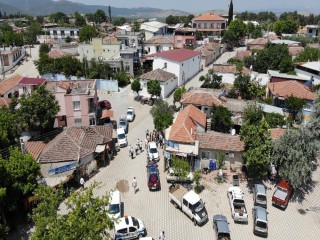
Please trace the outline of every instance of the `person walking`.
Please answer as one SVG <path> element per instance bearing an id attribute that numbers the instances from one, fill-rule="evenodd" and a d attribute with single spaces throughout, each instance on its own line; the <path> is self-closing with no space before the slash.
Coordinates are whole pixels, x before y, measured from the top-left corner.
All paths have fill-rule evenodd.
<path id="1" fill-rule="evenodd" d="M 165 233 L 163 230 L 160 234 L 159 239 L 160 240 L 165 240 Z"/>
<path id="2" fill-rule="evenodd" d="M 81 177 L 80 180 L 80 185 L 83 190 L 84 188 L 85 181 L 83 177 Z"/>
<path id="3" fill-rule="evenodd" d="M 136 157 L 139 153 L 139 147 L 138 142 L 135 147 L 135 149 Z"/>
<path id="4" fill-rule="evenodd" d="M 137 191 L 137 181 L 135 177 L 134 178 L 132 182 L 132 185 L 135 195 Z"/>
<path id="5" fill-rule="evenodd" d="M 142 148 L 143 144 L 141 139 L 139 142 L 140 153 L 142 153 L 143 149 Z"/>
<path id="6" fill-rule="evenodd" d="M 148 138 L 146 138 L 145 141 L 145 149 L 147 152 L 148 145 L 148 141 L 149 143 Z"/>

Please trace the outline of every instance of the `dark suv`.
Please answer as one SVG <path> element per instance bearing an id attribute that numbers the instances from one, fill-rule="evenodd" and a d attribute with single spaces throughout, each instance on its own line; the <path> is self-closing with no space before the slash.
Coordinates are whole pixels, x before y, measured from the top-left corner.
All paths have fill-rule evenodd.
<path id="1" fill-rule="evenodd" d="M 231 239 L 230 235 L 229 224 L 226 217 L 222 215 L 214 215 L 213 218 L 213 228 L 215 229 L 216 235 L 216 239 L 219 240 L 229 240 Z"/>
<path id="2" fill-rule="evenodd" d="M 160 183 L 159 172 L 157 163 L 153 162 L 149 162 L 146 167 L 147 167 L 147 176 L 148 186 L 150 191 L 153 190 L 160 190 Z"/>

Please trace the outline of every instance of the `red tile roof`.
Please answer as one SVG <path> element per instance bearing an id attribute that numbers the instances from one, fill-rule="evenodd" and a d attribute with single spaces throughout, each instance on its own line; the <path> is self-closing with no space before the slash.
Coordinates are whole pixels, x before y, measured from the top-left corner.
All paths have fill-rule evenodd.
<path id="1" fill-rule="evenodd" d="M 246 57 L 249 57 L 251 55 L 251 51 L 246 50 L 244 51 L 237 51 L 236 54 L 235 58 L 238 59 L 242 60 L 243 59 Z"/>
<path id="2" fill-rule="evenodd" d="M 9 105 L 11 101 L 11 99 L 9 98 L 0 97 L 0 109 L 4 107 L 9 107 Z"/>
<path id="3" fill-rule="evenodd" d="M 195 51 L 187 49 L 173 49 L 175 50 L 170 50 L 154 54 L 153 55 L 154 57 L 158 57 L 170 60 L 177 62 L 181 62 L 200 55 L 201 54 L 197 51 Z"/>
<path id="4" fill-rule="evenodd" d="M 30 85 L 35 85 L 42 84 L 47 81 L 45 80 L 47 79 L 41 78 L 31 78 L 26 77 L 22 78 L 19 82 L 19 84 Z"/>
<path id="5" fill-rule="evenodd" d="M 159 80 L 160 82 L 164 82 L 176 77 L 175 74 L 165 71 L 161 69 L 156 69 L 154 70 L 153 70 L 144 74 L 139 77 L 140 79 L 149 80 Z"/>
<path id="6" fill-rule="evenodd" d="M 225 21 L 225 19 L 219 16 L 209 12 L 210 13 L 206 13 L 200 14 L 201 15 L 195 17 L 193 20 L 200 21 Z"/>
<path id="7" fill-rule="evenodd" d="M 199 148 L 204 149 L 220 150 L 225 151 L 241 152 L 244 151 L 244 142 L 241 141 L 239 135 L 234 135 L 223 133 L 216 132 L 212 131 L 208 131 L 208 132 L 201 133 L 197 133 L 196 135 L 196 139 L 199 140 Z"/>
<path id="8" fill-rule="evenodd" d="M 55 58 L 60 58 L 66 56 L 72 56 L 72 54 L 61 50 L 59 49 L 52 49 L 48 54 L 49 57 L 52 58 L 57 59 Z"/>
<path id="9" fill-rule="evenodd" d="M 183 109 L 178 115 L 176 119 L 171 128 L 169 139 L 171 141 L 182 143 L 194 143 L 195 139 L 197 124 L 205 128 L 206 124 L 206 114 L 204 113 L 200 110 L 192 105 L 189 105 Z"/>
<path id="10" fill-rule="evenodd" d="M 183 94 L 181 101 L 182 104 L 189 104 L 205 106 L 212 107 L 213 105 L 218 106 L 219 106 L 223 105 L 220 99 L 212 92 L 188 92 Z"/>
<path id="11" fill-rule="evenodd" d="M 239 73 L 238 70 L 237 70 L 235 65 L 228 65 L 221 64 L 217 65 L 213 65 L 213 68 L 214 72 L 223 73 L 230 73 L 235 74 Z M 242 72 L 243 74 L 250 75 L 252 71 L 249 69 L 245 67 L 243 67 Z"/>
<path id="12" fill-rule="evenodd" d="M 21 75 L 17 74 L 14 75 L 9 78 L 2 81 L 0 81 L 0 96 L 4 94 L 14 88 L 17 84 L 23 77 Z"/>
<path id="13" fill-rule="evenodd" d="M 160 37 L 156 36 L 154 37 L 153 37 L 150 39 L 144 42 L 144 44 L 173 44 L 173 40 L 168 38 L 169 37 L 159 36 Z"/>
<path id="14" fill-rule="evenodd" d="M 30 141 L 25 143 L 25 148 L 26 152 L 32 155 L 35 160 L 39 160 L 38 159 L 43 150 L 46 145 L 44 142 L 40 141 Z"/>
<path id="15" fill-rule="evenodd" d="M 271 131 L 271 138 L 272 140 L 276 140 L 280 138 L 286 131 L 286 129 L 278 128 L 272 128 Z"/>
<path id="16" fill-rule="evenodd" d="M 281 97 L 288 97 L 292 95 L 293 96 L 302 99 L 312 100 L 312 101 L 316 99 L 316 94 L 306 89 L 303 84 L 302 84 L 297 81 L 288 80 L 288 81 L 277 82 L 273 82 L 268 84 L 268 87 L 272 94 L 273 95 L 277 95 Z"/>

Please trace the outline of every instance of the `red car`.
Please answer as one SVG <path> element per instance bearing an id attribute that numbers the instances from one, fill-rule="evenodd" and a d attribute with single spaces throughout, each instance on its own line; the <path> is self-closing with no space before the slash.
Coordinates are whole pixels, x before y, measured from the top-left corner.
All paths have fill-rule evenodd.
<path id="1" fill-rule="evenodd" d="M 159 172 L 157 163 L 153 162 L 149 162 L 146 167 L 147 167 L 147 176 L 148 186 L 150 191 L 153 190 L 160 190 L 161 187 L 160 184 Z"/>
<path id="2" fill-rule="evenodd" d="M 272 197 L 272 204 L 281 208 L 284 209 L 287 207 L 288 203 L 293 192 L 293 189 L 291 185 L 287 182 L 283 180 L 282 180 L 277 184 L 276 189 Z"/>
<path id="3" fill-rule="evenodd" d="M 111 105 L 111 103 L 107 100 L 103 100 L 98 102 L 98 107 L 100 107 L 102 109 L 108 109 L 108 110 L 112 108 Z"/>

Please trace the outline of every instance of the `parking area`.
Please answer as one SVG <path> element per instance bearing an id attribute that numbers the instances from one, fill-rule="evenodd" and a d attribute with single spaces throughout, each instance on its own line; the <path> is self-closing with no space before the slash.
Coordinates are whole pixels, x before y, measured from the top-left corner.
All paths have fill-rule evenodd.
<path id="1" fill-rule="evenodd" d="M 183 213 L 174 207 L 169 198 L 168 193 L 169 184 L 166 183 L 165 178 L 166 174 L 163 170 L 163 156 L 161 153 L 161 159 L 159 163 L 160 177 L 162 186 L 160 191 L 150 192 L 147 186 L 146 159 L 146 151 L 140 154 L 133 159 L 129 158 L 129 152 L 127 147 L 121 149 L 117 156 L 112 160 L 108 166 L 101 168 L 97 174 L 86 183 L 87 185 L 95 181 L 101 182 L 101 188 L 97 189 L 95 193 L 97 195 L 105 194 L 105 192 L 115 188 L 117 182 L 123 180 L 129 184 L 129 191 L 124 190 L 121 194 L 124 208 L 124 215 L 129 215 L 137 217 L 144 221 L 147 230 L 148 236 L 158 239 L 160 232 L 165 231 L 166 239 L 171 240 L 198 240 L 215 239 L 215 234 L 212 227 L 212 216 L 216 214 L 222 214 L 226 216 L 228 220 L 232 239 L 261 239 L 253 234 L 251 210 L 253 206 L 252 194 L 247 186 L 247 182 L 241 182 L 240 187 L 244 193 L 244 197 L 249 216 L 249 222 L 247 225 L 235 224 L 232 219 L 227 196 L 227 190 L 231 183 L 215 183 L 214 177 L 218 173 L 213 173 L 213 176 L 208 175 L 205 182 L 206 188 L 200 195 L 203 199 L 209 215 L 209 221 L 202 227 L 194 226 L 193 222 Z M 273 193 L 273 186 L 267 191 L 268 195 L 268 202 L 269 234 L 268 239 L 316 239 L 320 232 L 319 224 L 320 222 L 320 206 L 319 202 L 320 190 L 319 186 L 320 174 L 319 170 L 314 174 L 315 186 L 313 192 L 306 196 L 306 200 L 301 203 L 290 201 L 288 208 L 284 211 L 271 206 L 271 197 Z M 151 107 L 147 105 L 143 105 L 133 100 L 134 95 L 128 86 L 120 92 L 109 95 L 100 94 L 100 100 L 107 99 L 111 102 L 114 113 L 114 119 L 118 120 L 120 116 L 126 113 L 126 109 L 130 106 L 135 108 L 136 114 L 136 118 L 129 126 L 128 141 L 131 145 L 136 143 L 138 138 L 144 140 L 146 129 L 153 130 L 153 125 L 152 118 L 149 112 Z M 135 195 L 130 185 L 135 176 L 137 179 L 139 191 Z M 305 211 L 307 209 L 312 211 Z"/>

